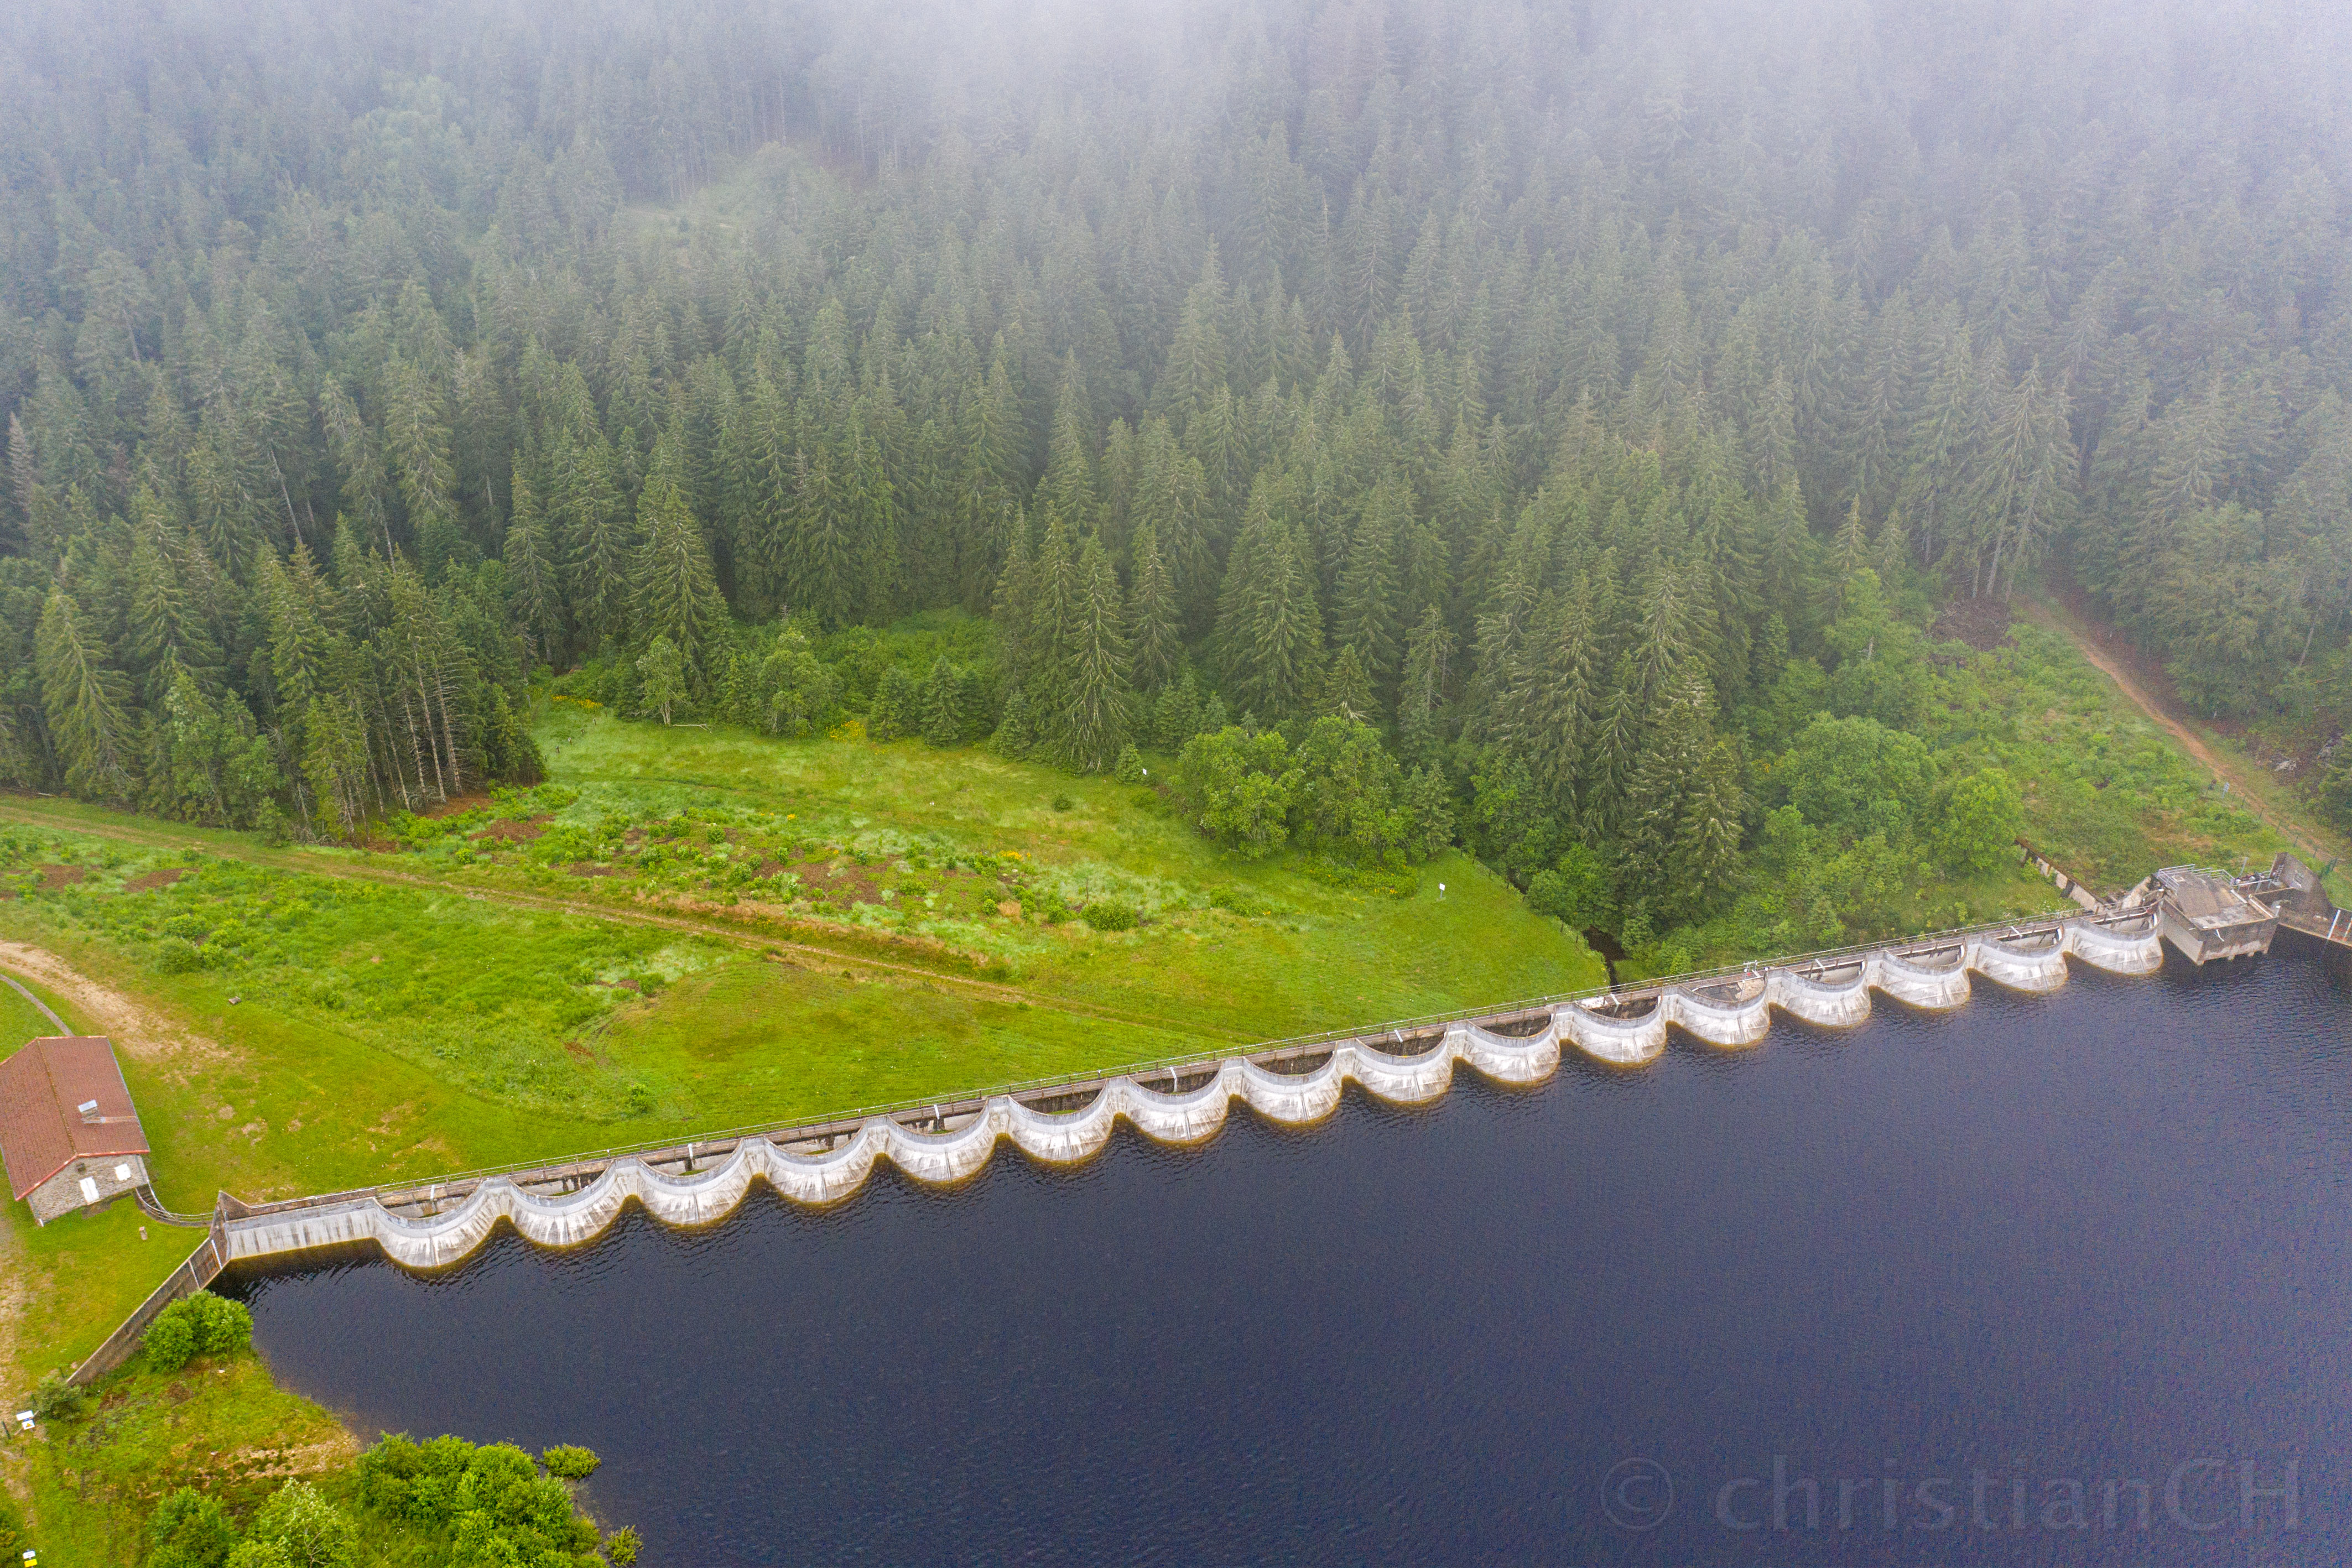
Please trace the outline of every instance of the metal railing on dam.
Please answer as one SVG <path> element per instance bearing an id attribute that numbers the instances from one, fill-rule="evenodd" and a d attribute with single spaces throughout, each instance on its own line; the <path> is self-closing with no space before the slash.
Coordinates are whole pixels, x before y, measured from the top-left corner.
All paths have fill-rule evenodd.
<path id="1" fill-rule="evenodd" d="M 1278 1124 L 1308 1124 L 1333 1113 L 1349 1081 L 1391 1104 L 1425 1104 L 1448 1092 L 1457 1062 L 1502 1085 L 1534 1085 L 1554 1075 L 1568 1047 L 1611 1066 L 1637 1067 L 1663 1054 L 1672 1028 L 1717 1048 L 1747 1048 L 1766 1038 L 1774 1009 L 1816 1027 L 1850 1028 L 1870 1016 L 1874 990 L 1914 1009 L 1949 1009 L 1969 999 L 1972 973 L 2012 992 L 2048 993 L 2066 983 L 2069 957 L 2111 975 L 2148 975 L 2162 967 L 2168 905 L 2137 890 L 2133 899 L 2092 910 L 1998 923 L 1472 1009 L 1134 1063 L 1105 1072 L 1033 1080 L 967 1094 L 860 1108 L 819 1121 L 718 1131 L 692 1140 L 617 1146 L 557 1162 L 485 1168 L 406 1183 L 251 1205 L 221 1194 L 205 1244 L 165 1289 L 201 1290 L 222 1268 L 372 1244 L 401 1267 L 432 1270 L 462 1262 L 505 1222 L 536 1245 L 562 1248 L 593 1240 L 635 1202 L 665 1224 L 698 1227 L 724 1218 L 760 1180 L 792 1201 L 824 1206 L 852 1197 L 883 1160 L 921 1183 L 951 1184 L 977 1174 L 1004 1139 L 1043 1163 L 1075 1164 L 1102 1150 L 1119 1119 L 1162 1144 L 1198 1144 L 1220 1131 L 1236 1100 Z M 94 1378 L 129 1354 L 133 1343 L 121 1332 L 75 1374 Z M 2262 876 L 2278 886 L 2290 862 Z"/>

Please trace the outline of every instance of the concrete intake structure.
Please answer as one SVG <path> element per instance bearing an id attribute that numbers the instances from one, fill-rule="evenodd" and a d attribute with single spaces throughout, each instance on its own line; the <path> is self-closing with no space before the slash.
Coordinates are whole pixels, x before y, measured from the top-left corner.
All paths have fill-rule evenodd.
<path id="1" fill-rule="evenodd" d="M 400 1266 L 428 1270 L 458 1263 L 485 1243 L 502 1220 L 539 1246 L 572 1247 L 594 1239 L 635 1201 L 665 1224 L 699 1227 L 725 1218 L 760 1181 L 798 1204 L 829 1205 L 855 1195 L 881 1159 L 921 1183 L 952 1184 L 978 1174 L 1004 1139 L 1041 1163 L 1075 1164 L 1101 1151 L 1119 1119 L 1165 1145 L 1199 1144 L 1222 1129 L 1235 1100 L 1277 1124 L 1307 1124 L 1333 1113 L 1348 1081 L 1391 1104 L 1424 1104 L 1448 1092 L 1457 1062 L 1500 1084 L 1534 1085 L 1555 1074 L 1566 1047 L 1613 1066 L 1641 1066 L 1663 1054 L 1672 1028 L 1717 1048 L 1750 1047 L 1767 1037 L 1773 1008 L 1812 1025 L 1845 1029 L 1867 1019 L 1874 990 L 1915 1009 L 1948 1009 L 1969 998 L 1971 972 L 2010 990 L 2041 994 L 2065 984 L 2068 956 L 2113 975 L 2149 975 L 2163 965 L 2157 907 L 2130 906 L 2009 925 L 1523 1006 L 1497 1013 L 1126 1072 L 1094 1082 L 1049 1085 L 782 1130 L 733 1134 L 667 1149 L 585 1159 L 565 1166 L 256 1207 L 224 1197 L 212 1234 L 225 1266 L 372 1243 Z"/>

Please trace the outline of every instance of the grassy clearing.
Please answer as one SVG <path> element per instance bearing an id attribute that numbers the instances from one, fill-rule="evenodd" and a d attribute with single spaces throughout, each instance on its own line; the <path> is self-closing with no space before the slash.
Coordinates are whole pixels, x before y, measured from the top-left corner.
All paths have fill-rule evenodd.
<path id="1" fill-rule="evenodd" d="M 2053 630 L 2021 622 L 2011 628 L 2014 645 L 1979 655 L 1949 681 L 1937 720 L 1937 742 L 1983 754 L 2009 769 L 2024 786 L 2029 837 L 2044 854 L 2103 894 L 2121 892 L 2158 866 L 2188 862 L 2235 865 L 2242 855 L 2261 865 L 2289 843 L 2236 800 L 2214 789 L 2210 774 Z"/>

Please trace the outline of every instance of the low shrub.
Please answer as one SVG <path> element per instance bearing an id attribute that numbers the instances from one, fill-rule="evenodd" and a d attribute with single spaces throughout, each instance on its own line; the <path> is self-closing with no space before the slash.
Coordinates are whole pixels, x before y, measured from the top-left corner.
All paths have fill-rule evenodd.
<path id="1" fill-rule="evenodd" d="M 599 1467 L 600 1458 L 591 1449 L 577 1445 L 559 1445 L 544 1451 L 541 1459 L 549 1474 L 562 1479 L 573 1480 L 584 1479 Z"/>
<path id="2" fill-rule="evenodd" d="M 1110 900 L 1097 900 L 1087 904 L 1082 914 L 1087 925 L 1098 931 L 1112 932 L 1131 930 L 1139 923 L 1140 914 L 1134 906 Z"/>
<path id="3" fill-rule="evenodd" d="M 359 1540 L 352 1519 L 332 1504 L 310 1482 L 296 1480 L 282 1486 L 257 1512 L 247 1541 L 230 1555 L 228 1568 L 275 1568 L 281 1563 L 289 1568 L 345 1568 L 356 1559 Z"/>
<path id="4" fill-rule="evenodd" d="M 164 1374 L 175 1373 L 196 1356 L 218 1356 L 233 1354 L 249 1345 L 252 1328 L 251 1312 L 243 1305 L 205 1291 L 168 1305 L 149 1326 L 141 1342 L 152 1370 Z"/>
<path id="5" fill-rule="evenodd" d="M 168 1494 L 149 1521 L 147 1531 L 152 1552 L 145 1561 L 148 1568 L 219 1568 L 237 1543 L 236 1529 L 223 1505 L 215 1497 L 184 1486 Z"/>
<path id="6" fill-rule="evenodd" d="M 1262 918 L 1269 916 L 1276 911 L 1269 902 L 1242 888 L 1229 885 L 1212 889 L 1209 897 L 1210 907 L 1249 918 Z"/>
<path id="7" fill-rule="evenodd" d="M 1052 809 L 1058 812 L 1066 812 L 1075 809 L 1075 800 L 1066 793 L 1057 793 L 1051 800 Z"/>
<path id="8" fill-rule="evenodd" d="M 530 1454 L 509 1444 L 475 1445 L 449 1435 L 418 1445 L 404 1436 L 387 1436 L 360 1457 L 359 1494 L 362 1507 L 379 1517 L 432 1530 L 454 1529 L 457 1552 L 441 1560 L 475 1568 L 496 1564 L 590 1563 L 600 1540 L 593 1521 L 578 1513 L 569 1489 L 559 1474 L 542 1475 Z M 585 1448 L 558 1448 L 549 1455 L 583 1455 L 593 1459 Z"/>
<path id="9" fill-rule="evenodd" d="M 68 1375 L 63 1370 L 53 1370 L 36 1385 L 31 1406 L 41 1420 L 67 1420 L 78 1418 L 87 1411 L 90 1398 L 85 1389 L 68 1381 Z"/>

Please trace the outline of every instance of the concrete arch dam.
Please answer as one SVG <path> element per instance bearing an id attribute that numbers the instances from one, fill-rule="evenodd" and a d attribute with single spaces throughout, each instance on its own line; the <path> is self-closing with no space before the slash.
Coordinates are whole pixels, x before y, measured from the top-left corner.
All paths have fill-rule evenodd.
<path id="1" fill-rule="evenodd" d="M 1873 991 L 1923 1010 L 1955 1008 L 1969 998 L 1971 973 L 2014 992 L 2046 993 L 2065 984 L 2069 957 L 2114 975 L 2150 975 L 2163 965 L 2158 910 L 2142 906 L 2029 922 L 1527 1006 L 1487 1016 L 1129 1072 L 1092 1082 L 1008 1092 L 782 1131 L 736 1134 L 681 1147 L 418 1186 L 249 1207 L 225 1197 L 212 1236 L 222 1265 L 373 1243 L 398 1265 L 421 1271 L 451 1267 L 480 1249 L 503 1221 L 541 1247 L 571 1248 L 596 1239 L 635 1202 L 668 1226 L 706 1226 L 726 1218 L 760 1181 L 795 1203 L 825 1206 L 853 1197 L 882 1159 L 919 1182 L 951 1185 L 978 1174 L 1004 1140 L 1042 1163 L 1076 1164 L 1102 1151 L 1121 1118 L 1152 1140 L 1183 1145 L 1213 1137 L 1237 1101 L 1273 1122 L 1305 1125 L 1332 1114 L 1349 1081 L 1391 1104 L 1425 1104 L 1448 1092 L 1457 1062 L 1502 1085 L 1535 1085 L 1555 1075 L 1566 1048 L 1616 1067 L 1640 1067 L 1664 1053 L 1671 1028 L 1720 1049 L 1753 1046 L 1768 1035 L 1774 1009 L 1817 1027 L 1851 1028 L 1870 1016 Z"/>

